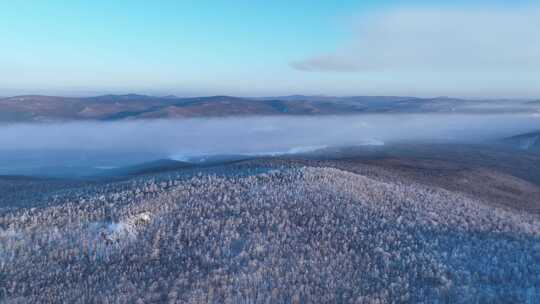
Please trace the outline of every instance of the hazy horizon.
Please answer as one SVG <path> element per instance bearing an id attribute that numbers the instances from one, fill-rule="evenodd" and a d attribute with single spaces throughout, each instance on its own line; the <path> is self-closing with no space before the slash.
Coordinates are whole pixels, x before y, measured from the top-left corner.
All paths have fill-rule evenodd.
<path id="1" fill-rule="evenodd" d="M 383 94 L 379 95 L 369 94 L 349 94 L 345 95 L 333 94 L 301 94 L 303 93 L 285 94 L 257 95 L 242 95 L 216 94 L 199 95 L 193 94 L 180 95 L 169 92 L 154 92 L 122 91 L 101 91 L 82 93 L 69 93 L 41 91 L 17 91 L 11 94 L 0 94 L 0 98 L 10 98 L 24 96 L 48 96 L 55 97 L 78 98 L 85 98 L 111 95 L 116 96 L 136 95 L 162 98 L 166 97 L 185 98 L 207 97 L 226 96 L 242 98 L 262 98 L 303 96 L 308 97 L 334 97 L 338 98 L 359 97 L 405 97 L 427 99 L 442 98 L 474 100 L 482 101 L 497 100 L 531 101 L 540 99 L 540 95 L 534 97 L 494 96 L 490 97 L 486 96 L 478 96 L 474 97 L 470 96 L 448 95 L 387 95 Z"/>

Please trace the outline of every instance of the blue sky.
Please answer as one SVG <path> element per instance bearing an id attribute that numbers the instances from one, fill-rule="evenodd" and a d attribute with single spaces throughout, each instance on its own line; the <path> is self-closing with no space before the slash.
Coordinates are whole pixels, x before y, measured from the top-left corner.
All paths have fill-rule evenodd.
<path id="1" fill-rule="evenodd" d="M 365 95 L 431 95 L 528 97 L 540 95 L 533 66 L 540 57 L 529 55 L 539 49 L 533 22 L 511 22 L 506 41 L 479 43 L 476 49 L 490 45 L 489 50 L 501 48 L 500 54 L 493 53 L 493 60 L 467 70 L 477 58 L 459 58 L 454 53 L 445 51 L 455 44 L 477 41 L 476 37 L 453 41 L 453 36 L 461 37 L 469 32 L 465 27 L 477 27 L 472 20 L 496 24 L 526 15 L 525 20 L 534 20 L 537 11 L 533 2 L 521 1 L 468 1 L 187 1 L 27 1 L 0 1 L 0 95 L 32 93 L 74 95 L 133 92 L 155 94 L 200 95 L 226 94 L 248 96 L 298 94 Z M 526 43 L 529 48 L 526 52 L 503 48 L 508 44 Z M 445 68 L 435 54 L 439 57 L 452 57 L 449 62 L 461 62 L 465 68 L 459 69 L 460 63 Z M 440 47 L 433 49 L 415 41 L 417 35 Z M 425 29 L 440 28 L 440 35 L 428 36 Z M 468 57 L 468 49 L 457 51 L 459 56 Z M 455 28 L 443 28 L 443 24 L 456 22 Z M 429 21 L 416 25 L 416 16 Z M 399 45 L 395 44 L 401 37 L 411 37 Z M 515 40 L 516 33 L 526 33 L 521 40 Z M 414 47 L 419 44 L 425 46 L 419 53 Z M 483 37 L 491 34 L 478 31 L 476 35 Z M 507 62 L 504 68 L 499 68 L 500 61 Z M 462 17 L 466 23 L 459 29 Z M 395 50 L 384 56 L 389 48 Z M 514 57 L 519 64 L 512 65 Z M 427 57 L 434 61 L 422 61 Z"/>

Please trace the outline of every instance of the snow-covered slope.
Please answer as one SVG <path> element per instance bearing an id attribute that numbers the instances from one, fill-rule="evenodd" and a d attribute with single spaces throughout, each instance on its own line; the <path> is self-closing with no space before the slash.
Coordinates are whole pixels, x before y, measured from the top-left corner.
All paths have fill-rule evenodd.
<path id="1" fill-rule="evenodd" d="M 49 207 L 16 210 L 0 216 L 0 298 L 9 303 L 63 302 L 79 303 L 98 302 L 133 303 L 391 303 L 403 302 L 450 303 L 502 302 L 509 303 L 536 303 L 540 298 L 540 221 L 539 216 L 495 208 L 462 195 L 437 188 L 396 181 L 382 181 L 332 167 L 279 166 L 242 170 L 225 174 L 205 172 L 191 176 L 169 174 L 77 190 L 60 197 Z"/>

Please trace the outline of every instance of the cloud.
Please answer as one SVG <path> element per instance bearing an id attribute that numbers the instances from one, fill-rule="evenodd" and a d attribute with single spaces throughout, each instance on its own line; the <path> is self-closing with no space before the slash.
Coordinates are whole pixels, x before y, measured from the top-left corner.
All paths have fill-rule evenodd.
<path id="1" fill-rule="evenodd" d="M 493 9 L 489 10 L 471 9 L 396 9 L 373 15 L 362 17 L 356 24 L 351 41 L 330 54 L 317 55 L 290 63 L 291 68 L 302 71 L 337 72 L 367 72 L 371 71 L 410 72 L 429 71 L 446 72 L 476 72 L 501 74 L 519 71 L 535 72 L 540 71 L 540 10 L 535 8 Z"/>

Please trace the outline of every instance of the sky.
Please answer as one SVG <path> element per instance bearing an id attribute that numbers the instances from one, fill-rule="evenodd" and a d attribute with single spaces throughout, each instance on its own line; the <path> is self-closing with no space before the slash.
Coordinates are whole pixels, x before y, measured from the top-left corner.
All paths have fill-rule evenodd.
<path id="1" fill-rule="evenodd" d="M 0 1 L 0 96 L 27 94 L 71 95 L 95 95 L 113 93 L 134 93 L 158 95 L 200 96 L 205 95 L 268 96 L 299 94 L 328 95 L 381 95 L 536 98 L 540 97 L 540 8 L 536 1 L 463 0 L 443 1 L 402 1 L 351 0 L 329 1 L 257 1 L 179 1 L 97 0 L 91 1 L 28 0 L 24 1 Z"/>

